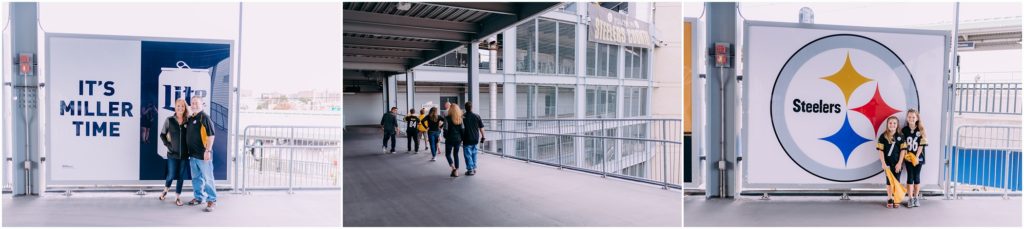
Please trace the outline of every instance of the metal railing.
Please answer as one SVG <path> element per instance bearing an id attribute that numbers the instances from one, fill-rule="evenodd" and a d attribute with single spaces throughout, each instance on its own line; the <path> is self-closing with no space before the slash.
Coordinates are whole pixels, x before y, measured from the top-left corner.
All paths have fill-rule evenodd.
<path id="1" fill-rule="evenodd" d="M 242 193 L 246 193 L 246 189 L 287 189 L 289 193 L 293 193 L 293 189 L 297 188 L 312 189 L 317 188 L 340 189 L 340 164 L 342 131 L 341 127 L 333 126 L 247 126 L 244 130 L 241 162 L 236 171 L 236 177 L 240 178 L 239 185 Z"/>
<path id="2" fill-rule="evenodd" d="M 538 163 L 556 167 L 570 169 L 630 180 L 659 185 L 665 188 L 681 188 L 682 178 L 682 120 L 678 119 L 484 119 L 487 140 L 480 147 L 481 151 L 503 157 L 519 159 L 529 163 Z"/>
<path id="3" fill-rule="evenodd" d="M 956 128 L 954 146 L 947 154 L 948 161 L 946 165 L 949 172 L 945 183 L 944 194 L 947 198 L 959 198 L 960 194 L 977 195 L 1001 195 L 1005 198 L 1012 194 L 1021 195 L 1021 126 L 1014 126 L 963 125 Z"/>
<path id="4" fill-rule="evenodd" d="M 1022 83 L 957 83 L 955 86 L 956 97 L 955 98 L 954 111 L 958 113 L 1002 114 L 1022 115 L 1021 93 Z"/>

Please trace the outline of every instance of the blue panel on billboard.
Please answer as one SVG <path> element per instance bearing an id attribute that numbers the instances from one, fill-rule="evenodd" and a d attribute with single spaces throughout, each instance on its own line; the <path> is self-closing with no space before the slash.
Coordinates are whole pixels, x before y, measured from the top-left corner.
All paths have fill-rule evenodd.
<path id="1" fill-rule="evenodd" d="M 166 178 L 167 164 L 164 153 L 160 152 L 163 145 L 159 141 L 160 124 L 173 113 L 173 100 L 179 97 L 191 102 L 191 95 L 205 96 L 208 107 L 205 111 L 211 118 L 216 136 L 213 146 L 213 159 L 214 175 L 217 180 L 227 180 L 227 148 L 229 119 L 230 69 L 230 44 L 170 42 L 142 41 L 141 46 L 141 113 L 141 129 L 139 167 L 139 180 L 162 180 Z M 208 77 L 209 82 L 193 82 L 204 89 L 198 89 L 193 85 L 174 85 L 162 77 L 167 77 L 178 69 L 204 78 Z"/>

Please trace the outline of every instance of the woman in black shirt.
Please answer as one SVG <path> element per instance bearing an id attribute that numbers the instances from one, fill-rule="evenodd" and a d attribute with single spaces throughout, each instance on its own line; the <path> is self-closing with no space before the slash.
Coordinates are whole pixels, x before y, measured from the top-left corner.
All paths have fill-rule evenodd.
<path id="1" fill-rule="evenodd" d="M 173 181 L 177 179 L 175 190 L 176 198 L 174 203 L 178 206 L 184 206 L 180 198 L 185 172 L 189 167 L 188 155 L 185 149 L 184 138 L 185 133 L 183 124 L 186 122 L 185 112 L 186 106 L 186 101 L 182 98 L 178 98 L 175 102 L 174 115 L 167 118 L 160 134 L 161 141 L 168 150 L 167 155 L 167 174 L 165 182 L 165 187 L 162 193 L 159 197 L 160 200 L 164 200 Z"/>
<path id="2" fill-rule="evenodd" d="M 430 148 L 432 156 L 431 161 L 436 161 L 436 157 L 438 149 L 438 140 L 440 133 L 440 128 L 442 120 L 438 115 L 438 111 L 436 107 L 430 109 L 428 114 L 423 121 L 427 127 Z"/>
<path id="3" fill-rule="evenodd" d="M 461 147 L 461 136 L 464 131 L 463 122 L 463 115 L 461 109 L 456 105 L 451 105 L 445 120 L 444 128 L 446 151 L 445 155 L 451 169 L 450 177 L 457 177 L 457 171 L 459 167 L 459 150 Z"/>

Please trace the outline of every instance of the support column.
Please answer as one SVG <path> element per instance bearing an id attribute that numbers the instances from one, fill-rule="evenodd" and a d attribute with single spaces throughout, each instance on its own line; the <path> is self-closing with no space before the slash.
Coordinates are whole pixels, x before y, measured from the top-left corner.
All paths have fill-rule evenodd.
<path id="1" fill-rule="evenodd" d="M 489 117 L 493 120 L 485 126 L 485 130 L 491 128 L 495 128 L 498 122 L 492 119 L 498 119 L 497 108 L 498 99 L 497 96 L 497 83 L 492 81 L 489 85 L 490 102 L 489 103 Z M 497 152 L 497 144 L 489 144 L 489 152 Z"/>
<path id="2" fill-rule="evenodd" d="M 516 29 L 508 29 L 503 32 L 503 51 L 502 55 L 504 60 L 503 65 L 503 111 L 501 118 L 512 119 L 516 119 L 516 90 L 517 88 L 515 75 L 516 73 L 516 56 L 515 51 L 517 46 L 516 39 Z M 514 155 L 516 146 L 514 138 L 514 134 L 506 133 L 496 133 L 503 141 L 501 147 L 505 155 Z M 502 129 L 509 130 L 511 127 L 499 126 L 494 126 L 490 128 L 497 130 Z M 499 124 L 510 124 L 508 122 Z"/>
<path id="3" fill-rule="evenodd" d="M 414 82 L 415 72 L 410 70 L 405 73 L 406 77 L 406 88 L 407 86 L 406 99 L 407 109 L 405 110 L 411 109 L 415 109 L 418 111 L 416 103 L 415 104 Z M 407 112 L 405 111 L 399 111 L 402 112 Z"/>
<path id="4" fill-rule="evenodd" d="M 397 75 L 391 75 L 386 78 L 387 86 L 387 105 L 385 108 L 385 112 L 390 111 L 390 107 L 397 107 L 398 102 L 397 99 Z"/>
<path id="5" fill-rule="evenodd" d="M 736 192 L 736 161 L 736 118 L 738 103 L 736 95 L 736 74 L 734 68 L 716 68 L 712 56 L 706 62 L 707 75 L 705 88 L 706 94 L 706 134 L 704 139 L 707 151 L 706 194 L 707 198 L 732 198 Z M 722 2 L 706 3 L 707 20 L 705 28 L 707 28 L 705 41 L 707 50 L 713 50 L 714 43 L 721 42 L 730 44 L 733 52 L 738 47 L 736 37 L 736 3 Z M 737 62 L 733 61 L 732 66 L 736 66 Z M 713 51 L 708 53 L 713 56 Z M 729 58 L 735 60 L 734 56 Z"/>
<path id="6" fill-rule="evenodd" d="M 479 51 L 479 41 L 474 41 L 469 44 L 468 51 L 468 64 L 467 71 L 468 69 L 467 80 L 467 97 L 466 101 L 471 101 L 477 104 L 480 103 L 476 101 L 479 97 L 479 66 L 480 62 Z"/>
<path id="7" fill-rule="evenodd" d="M 37 195 L 41 192 L 42 177 L 40 173 L 41 158 L 38 150 L 40 145 L 38 140 L 39 132 L 37 109 L 37 98 L 39 81 L 37 69 L 27 75 L 21 74 L 18 67 L 12 67 L 9 73 L 12 81 L 8 85 L 12 87 L 11 116 L 11 125 L 14 127 L 10 129 L 12 150 L 11 154 L 13 179 L 13 194 L 17 196 L 28 195 Z M 38 54 L 37 49 L 37 13 L 38 3 L 10 3 L 10 18 L 12 46 L 11 57 L 13 66 L 18 66 L 19 60 L 19 54 L 30 54 L 32 63 L 37 63 Z"/>

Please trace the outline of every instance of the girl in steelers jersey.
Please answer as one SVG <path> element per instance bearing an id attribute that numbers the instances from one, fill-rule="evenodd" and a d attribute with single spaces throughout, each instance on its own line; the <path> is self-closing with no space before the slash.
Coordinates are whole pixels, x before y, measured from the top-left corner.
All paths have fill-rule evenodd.
<path id="1" fill-rule="evenodd" d="M 918 110 L 913 109 L 908 109 L 906 119 L 907 125 L 902 128 L 901 133 L 904 137 L 907 146 L 906 149 L 907 153 L 904 159 L 904 163 L 907 171 L 907 194 L 911 197 L 907 202 L 907 207 L 919 207 L 920 185 L 920 179 L 921 170 L 925 162 L 924 148 L 927 144 L 925 131 L 920 119 Z"/>
<path id="2" fill-rule="evenodd" d="M 885 120 L 886 126 L 885 130 L 881 136 L 879 136 L 877 143 L 877 149 L 880 154 L 880 159 L 883 165 L 883 169 L 888 168 L 893 174 L 897 182 L 896 184 L 891 184 L 887 178 L 886 180 L 887 189 L 886 189 L 888 196 L 892 196 L 894 186 L 899 185 L 898 181 L 899 179 L 903 161 L 902 159 L 905 155 L 906 146 L 903 135 L 897 133 L 898 120 L 895 116 L 891 116 Z M 887 208 L 898 208 L 900 203 L 894 203 L 894 199 L 889 199 L 887 203 Z"/>

